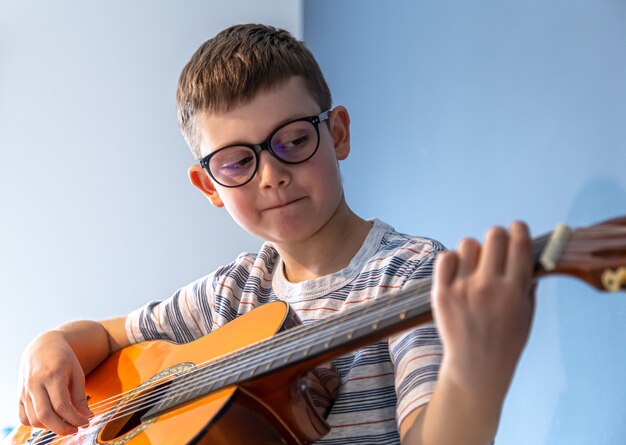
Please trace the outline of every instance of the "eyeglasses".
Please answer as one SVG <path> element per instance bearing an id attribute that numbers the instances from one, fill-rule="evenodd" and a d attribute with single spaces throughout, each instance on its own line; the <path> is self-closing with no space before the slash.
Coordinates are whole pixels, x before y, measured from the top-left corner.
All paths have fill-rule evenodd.
<path id="1" fill-rule="evenodd" d="M 319 124 L 329 118 L 329 109 L 318 115 L 300 118 L 289 122 L 274 130 L 265 141 L 258 144 L 239 144 L 227 146 L 217 150 L 200 160 L 200 164 L 207 172 L 214 181 L 223 186 L 232 188 L 242 186 L 249 182 L 255 175 L 258 169 L 260 153 L 264 150 L 269 151 L 276 159 L 288 164 L 297 164 L 307 161 L 315 154 L 319 146 Z"/>

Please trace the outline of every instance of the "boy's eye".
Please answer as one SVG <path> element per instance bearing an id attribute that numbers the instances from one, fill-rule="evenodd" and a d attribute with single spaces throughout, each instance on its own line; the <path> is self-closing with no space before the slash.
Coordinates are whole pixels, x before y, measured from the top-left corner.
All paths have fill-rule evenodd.
<path id="1" fill-rule="evenodd" d="M 248 156 L 235 160 L 230 160 L 222 165 L 221 169 L 232 170 L 239 170 L 247 168 L 254 160 L 254 156 Z"/>
<path id="2" fill-rule="evenodd" d="M 280 152 L 289 151 L 300 148 L 306 145 L 309 138 L 306 134 L 299 137 L 293 138 L 293 139 L 282 142 L 274 147 L 275 150 Z"/>
<path id="3" fill-rule="evenodd" d="M 291 160 L 296 160 L 305 153 L 314 144 L 315 134 L 315 129 L 310 122 L 302 121 L 298 121 L 290 124 L 283 128 L 273 136 L 271 144 L 272 149 L 279 157 Z"/>
<path id="4" fill-rule="evenodd" d="M 234 147 L 223 151 L 212 160 L 212 170 L 228 176 L 236 176 L 248 171 L 254 167 L 255 159 L 254 153 L 249 148 L 243 147 Z"/>

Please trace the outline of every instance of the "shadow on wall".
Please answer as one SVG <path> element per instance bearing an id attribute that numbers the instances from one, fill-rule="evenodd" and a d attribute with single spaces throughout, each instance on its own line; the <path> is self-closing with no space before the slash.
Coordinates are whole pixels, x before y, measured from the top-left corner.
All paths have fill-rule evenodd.
<path id="1" fill-rule="evenodd" d="M 626 293 L 601 293 L 576 280 L 559 280 L 555 290 L 557 327 L 563 365 L 565 387 L 559 397 L 545 441 L 545 445 L 562 444 L 575 445 L 624 443 L 626 435 L 626 407 L 623 402 L 626 398 L 626 386 L 623 382 L 626 371 L 626 332 L 623 327 L 626 316 L 626 311 L 623 301 L 626 297 Z M 567 218 L 568 223 L 573 226 L 585 226 L 626 214 L 626 192 L 615 182 L 605 179 L 596 179 L 587 183 L 576 197 Z"/>

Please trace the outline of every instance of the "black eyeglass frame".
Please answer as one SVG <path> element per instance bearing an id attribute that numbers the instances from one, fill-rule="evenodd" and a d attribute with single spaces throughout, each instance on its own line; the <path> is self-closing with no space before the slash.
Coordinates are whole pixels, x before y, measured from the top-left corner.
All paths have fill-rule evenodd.
<path id="1" fill-rule="evenodd" d="M 263 150 L 267 150 L 273 157 L 286 164 L 299 164 L 305 162 L 315 155 L 319 147 L 320 137 L 319 124 L 329 118 L 330 110 L 326 110 L 318 115 L 304 117 L 292 120 L 281 125 L 272 131 L 270 135 L 262 142 L 258 144 L 247 144 L 243 143 L 233 144 L 220 148 L 199 160 L 199 162 L 202 167 L 214 181 L 224 187 L 231 188 L 241 187 L 251 181 L 256 175 L 260 161 L 260 154 Z M 317 137 L 317 143 L 315 148 L 308 157 L 300 161 L 292 162 L 283 159 L 274 152 L 270 144 L 273 137 L 282 129 L 286 126 L 298 121 L 306 121 L 311 123 L 315 129 Z M 222 151 L 234 147 L 248 147 L 255 153 L 255 166 L 254 170 L 248 179 L 243 183 L 236 185 L 226 185 L 220 182 L 211 172 L 209 166 L 211 158 Z"/>

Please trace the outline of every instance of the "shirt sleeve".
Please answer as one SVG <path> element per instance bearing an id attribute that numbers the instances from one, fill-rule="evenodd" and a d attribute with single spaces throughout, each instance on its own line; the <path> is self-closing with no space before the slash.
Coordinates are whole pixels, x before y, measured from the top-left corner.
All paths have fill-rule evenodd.
<path id="1" fill-rule="evenodd" d="M 409 413 L 415 409 L 429 402 L 434 391 L 443 355 L 443 348 L 435 325 L 431 322 L 389 337 L 389 349 L 395 372 L 395 384 L 397 396 L 396 418 L 399 426 Z M 446 249 L 440 243 L 433 241 L 433 247 L 432 252 L 418 262 L 404 284 L 431 277 L 436 255 Z"/>
<path id="2" fill-rule="evenodd" d="M 208 334 L 212 330 L 213 320 L 213 288 L 212 284 L 214 274 L 211 274 L 179 289 L 168 299 L 161 301 L 153 301 L 130 313 L 126 319 L 126 332 L 131 344 L 149 340 L 166 340 L 178 343 L 187 343 Z"/>
<path id="3" fill-rule="evenodd" d="M 435 327 L 431 322 L 389 338 L 389 346 L 395 373 L 395 383 L 397 398 L 396 417 L 399 425 L 409 413 L 420 406 L 429 402 L 434 391 L 442 358 L 442 349 L 440 340 Z"/>

